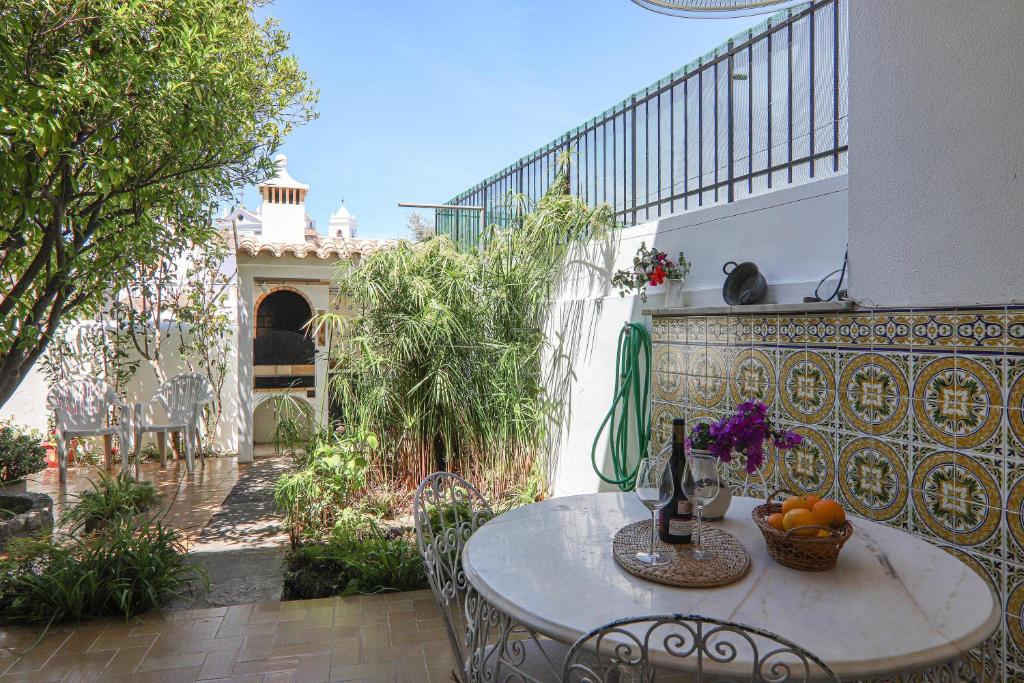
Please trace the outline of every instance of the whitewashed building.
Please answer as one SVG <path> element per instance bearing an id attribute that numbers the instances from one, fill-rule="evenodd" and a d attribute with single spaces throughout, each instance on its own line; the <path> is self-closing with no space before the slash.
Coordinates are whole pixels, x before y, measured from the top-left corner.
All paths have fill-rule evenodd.
<path id="1" fill-rule="evenodd" d="M 230 249 L 221 271 L 232 280 L 225 303 L 234 322 L 230 344 L 232 356 L 221 393 L 223 410 L 215 433 L 208 435 L 216 448 L 237 452 L 241 463 L 252 460 L 255 445 L 273 442 L 275 416 L 268 397 L 285 392 L 309 404 L 318 421 L 328 420 L 330 404 L 327 389 L 327 350 L 331 340 L 311 332 L 306 325 L 312 317 L 335 306 L 336 290 L 331 286 L 339 265 L 344 261 L 357 262 L 361 257 L 385 246 L 387 241 L 357 239 L 357 219 L 343 203 L 328 219 L 328 235 L 320 234 L 305 208 L 310 186 L 290 176 L 285 155 L 277 155 L 275 176 L 258 186 L 261 205 L 254 209 L 238 206 L 218 217 L 217 224 Z M 10 400 L 0 410 L 0 418 L 45 431 L 48 417 L 44 408 L 48 384 L 38 363 Z M 154 370 L 143 362 L 127 386 L 127 401 L 149 401 L 157 386 Z M 177 344 L 169 343 L 159 363 L 167 378 L 184 371 L 185 366 L 177 352 Z M 187 334 L 188 325 L 169 322 L 166 334 Z"/>

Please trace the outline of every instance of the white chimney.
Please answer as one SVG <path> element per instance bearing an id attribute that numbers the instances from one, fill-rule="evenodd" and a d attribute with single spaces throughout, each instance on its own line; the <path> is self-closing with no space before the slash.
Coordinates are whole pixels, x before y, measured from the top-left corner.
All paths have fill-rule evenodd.
<path id="1" fill-rule="evenodd" d="M 262 199 L 261 211 L 262 225 L 262 241 L 274 243 L 301 243 L 305 241 L 306 216 L 305 201 L 309 186 L 292 178 L 287 170 L 287 157 L 283 154 L 278 154 L 275 159 L 277 170 L 274 177 L 258 186 Z"/>

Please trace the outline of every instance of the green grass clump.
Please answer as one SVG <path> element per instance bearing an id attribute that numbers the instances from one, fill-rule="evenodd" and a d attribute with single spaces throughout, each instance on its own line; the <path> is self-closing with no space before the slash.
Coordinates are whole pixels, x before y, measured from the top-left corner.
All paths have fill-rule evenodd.
<path id="1" fill-rule="evenodd" d="M 89 532 L 124 518 L 130 519 L 144 512 L 157 502 L 158 495 L 152 483 L 144 481 L 137 481 L 129 475 L 122 473 L 115 477 L 103 474 L 98 482 L 91 482 L 92 490 L 86 491 L 79 495 L 77 500 L 63 516 L 61 523 L 72 532 L 82 529 Z"/>
<path id="2" fill-rule="evenodd" d="M 284 599 L 288 600 L 421 589 L 428 586 L 422 559 L 413 540 L 406 534 L 393 535 L 380 527 L 374 519 L 346 510 L 340 515 L 326 543 L 305 545 L 291 550 L 286 557 L 285 570 Z"/>
<path id="3" fill-rule="evenodd" d="M 135 527 L 127 517 L 119 517 L 99 535 L 80 538 L 57 536 L 14 540 L 8 545 L 9 558 L 0 562 L 0 621 L 11 623 L 48 624 L 108 616 L 131 617 L 163 604 L 181 594 L 193 581 L 206 580 L 203 568 L 185 563 L 184 539 L 178 531 L 155 522 L 145 521 Z"/>

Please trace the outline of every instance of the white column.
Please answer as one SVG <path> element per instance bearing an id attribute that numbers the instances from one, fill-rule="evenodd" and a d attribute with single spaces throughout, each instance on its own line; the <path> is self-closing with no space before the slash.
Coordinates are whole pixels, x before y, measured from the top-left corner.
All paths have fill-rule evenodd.
<path id="1" fill-rule="evenodd" d="M 239 268 L 239 291 L 237 307 L 238 330 L 237 335 L 237 371 L 238 405 L 237 423 L 238 437 L 237 441 L 238 463 L 247 463 L 253 461 L 253 427 L 254 395 L 253 346 L 254 285 L 252 275 L 246 270 Z"/>
<path id="2" fill-rule="evenodd" d="M 316 351 L 314 374 L 316 391 L 315 410 L 317 425 L 327 425 L 329 417 L 329 407 L 328 368 L 329 364 L 327 356 L 328 350 L 326 343 L 320 344 L 318 337 L 314 339 Z M 329 287 L 316 287 L 306 291 L 313 306 L 313 312 L 314 316 L 329 309 L 330 305 Z"/>

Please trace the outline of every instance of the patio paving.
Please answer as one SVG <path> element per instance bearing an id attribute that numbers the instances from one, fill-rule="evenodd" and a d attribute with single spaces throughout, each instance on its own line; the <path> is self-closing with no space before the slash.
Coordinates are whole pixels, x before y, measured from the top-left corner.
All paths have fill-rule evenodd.
<path id="1" fill-rule="evenodd" d="M 158 462 L 143 463 L 141 478 L 153 482 L 161 498 L 160 505 L 167 510 L 162 520 L 182 531 L 193 541 L 207 525 L 237 481 L 241 472 L 251 465 L 238 465 L 236 457 L 207 458 L 204 463 L 196 462 L 195 475 L 188 477 L 182 460 L 171 460 L 163 470 Z M 104 468 L 95 466 L 69 467 L 66 486 L 61 490 L 57 469 L 47 469 L 28 477 L 27 490 L 48 494 L 54 499 L 54 518 L 59 520 L 65 508 L 74 501 L 75 496 L 90 489 L 90 482 L 99 478 Z"/>
<path id="2" fill-rule="evenodd" d="M 281 593 L 281 560 L 288 541 L 270 501 L 270 485 L 288 461 L 280 457 L 258 457 L 254 463 L 239 465 L 234 457 L 208 459 L 188 478 L 180 461 L 170 461 L 164 470 L 156 463 L 143 464 L 141 477 L 155 483 L 166 509 L 164 521 L 186 532 L 191 544 L 191 558 L 207 566 L 212 584 L 209 592 L 186 597 L 170 609 L 150 613 L 126 622 L 114 618 L 47 628 L 0 627 L 0 681 L 130 681 L 138 683 L 149 681 L 358 681 L 391 682 L 452 680 L 450 650 L 442 621 L 429 591 L 283 602 L 272 599 Z M 27 488 L 53 496 L 57 518 L 75 494 L 87 489 L 91 478 L 99 476 L 100 467 L 70 468 L 66 490 L 61 491 L 55 469 L 31 476 Z"/>
<path id="3" fill-rule="evenodd" d="M 283 582 L 282 561 L 288 546 L 288 537 L 273 506 L 271 493 L 274 480 L 289 465 L 286 456 L 258 457 L 254 462 L 240 465 L 234 457 L 209 458 L 203 463 L 197 461 L 195 474 L 189 477 L 181 460 L 171 460 L 164 469 L 157 462 L 143 463 L 141 477 L 155 485 L 161 496 L 159 511 L 164 522 L 183 531 L 189 540 L 189 560 L 205 566 L 210 580 L 209 591 L 202 588 L 169 606 L 174 609 L 232 605 L 279 599 Z M 103 468 L 90 466 L 70 469 L 66 488 L 62 492 L 56 470 L 47 470 L 30 477 L 28 489 L 49 494 L 54 500 L 54 511 L 57 518 L 78 493 L 89 488 L 89 481 L 100 476 Z"/>
<path id="4" fill-rule="evenodd" d="M 52 628 L 40 639 L 39 629 L 0 628 L 0 681 L 67 682 L 75 681 L 190 682 L 194 681 L 297 682 L 358 681 L 389 682 L 451 681 L 451 657 L 444 626 L 429 591 L 285 602 L 272 602 L 150 614 L 129 622 L 107 620 Z"/>

